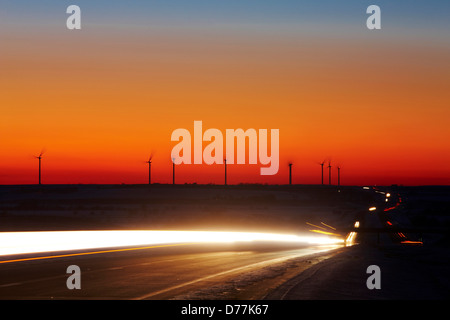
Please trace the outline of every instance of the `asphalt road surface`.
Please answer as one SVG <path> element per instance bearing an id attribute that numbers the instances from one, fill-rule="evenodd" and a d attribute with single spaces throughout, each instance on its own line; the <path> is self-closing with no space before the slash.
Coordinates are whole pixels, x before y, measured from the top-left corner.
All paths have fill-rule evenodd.
<path id="1" fill-rule="evenodd" d="M 129 248 L 115 248 L 77 252 L 60 252 L 35 255 L 5 256 L 0 258 L 0 299 L 163 299 L 206 298 L 210 299 L 231 298 L 256 299 L 260 298 L 273 288 L 298 273 L 302 263 L 307 264 L 333 254 L 339 246 L 303 246 L 288 244 L 272 244 L 262 243 L 254 244 L 242 243 L 240 244 L 182 244 Z M 67 272 L 67 268 L 72 265 L 77 265 L 80 269 L 80 281 L 81 289 L 68 289 L 67 281 L 72 274 Z"/>

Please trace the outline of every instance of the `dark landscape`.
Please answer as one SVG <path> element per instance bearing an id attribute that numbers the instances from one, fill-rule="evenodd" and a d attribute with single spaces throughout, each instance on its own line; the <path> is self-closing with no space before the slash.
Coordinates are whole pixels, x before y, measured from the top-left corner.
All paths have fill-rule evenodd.
<path id="1" fill-rule="evenodd" d="M 19 299 L 26 298 L 49 299 L 53 293 L 45 293 L 53 287 L 46 282 L 39 288 L 14 291 L 15 283 L 37 282 L 23 277 L 25 273 L 32 277 L 30 270 L 52 270 L 54 264 L 87 263 L 101 270 L 121 270 L 125 260 L 141 266 L 137 259 L 152 261 L 161 257 L 197 261 L 198 266 L 181 263 L 173 271 L 174 265 L 165 266 L 167 274 L 192 271 L 194 278 L 186 278 L 178 285 L 161 283 L 160 289 L 148 294 L 136 293 L 131 288 L 143 286 L 130 281 L 129 275 L 116 283 L 117 287 L 128 287 L 130 292 L 106 295 L 97 289 L 69 295 L 59 292 L 59 299 L 86 298 L 129 299 L 138 296 L 143 299 L 333 299 L 448 299 L 450 295 L 450 283 L 446 268 L 450 262 L 450 187 L 440 186 L 408 187 L 397 186 L 381 187 L 348 187 L 305 185 L 167 185 L 24 185 L 0 187 L 0 227 L 2 232 L 74 230 L 191 230 L 265 232 L 297 234 L 316 234 L 312 231 L 325 223 L 344 239 L 352 232 L 357 231 L 355 245 L 338 247 L 321 252 L 309 252 L 310 248 L 294 245 L 280 246 L 266 243 L 241 245 L 197 246 L 187 248 L 142 250 L 131 253 L 114 253 L 19 263 L 6 263 L 0 266 L 3 274 L 0 292 L 2 299 Z M 366 286 L 366 267 L 372 264 L 381 266 L 383 286 L 381 290 L 369 290 Z M 123 273 L 105 276 L 120 279 Z M 149 279 L 147 288 L 153 286 L 156 280 Z M 353 227 L 354 221 L 360 221 L 359 230 Z M 229 263 L 230 270 L 224 271 L 225 261 Z M 30 295 L 29 290 L 44 293 Z M 159 270 L 160 277 L 165 273 Z"/>

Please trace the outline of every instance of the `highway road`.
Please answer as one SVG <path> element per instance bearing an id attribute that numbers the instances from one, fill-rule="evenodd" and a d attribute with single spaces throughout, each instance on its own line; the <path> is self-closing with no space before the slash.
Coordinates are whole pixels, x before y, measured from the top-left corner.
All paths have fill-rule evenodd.
<path id="1" fill-rule="evenodd" d="M 54 233 L 2 233 L 0 240 L 0 299 L 134 299 L 138 300 L 155 299 L 159 300 L 176 299 L 261 299 L 267 297 L 271 291 L 315 264 L 343 250 L 343 243 L 308 243 L 305 237 L 282 236 L 282 242 L 278 234 L 247 234 L 233 233 L 227 234 L 217 233 L 218 239 L 213 239 L 214 233 L 206 233 L 197 234 L 184 241 L 173 241 L 175 234 L 169 232 L 162 242 L 163 234 L 150 234 L 145 231 L 133 231 L 125 234 L 107 231 L 104 233 L 70 231 L 64 234 Z M 80 268 L 80 289 L 69 289 L 66 282 L 71 275 L 66 269 L 74 264 Z M 381 226 L 378 214 L 369 210 L 365 215 L 365 226 Z M 232 237 L 249 240 L 247 236 L 266 239 L 262 241 L 221 242 Z M 87 250 L 95 241 L 96 247 Z M 126 243 L 127 247 L 116 245 Z M 30 254 L 25 252 L 37 252 L 41 253 Z M 318 235 L 325 238 L 329 236 Z"/>
<path id="2" fill-rule="evenodd" d="M 193 244 L 185 243 L 142 247 L 112 248 L 106 249 L 34 254 L 0 257 L 0 299 L 147 299 L 193 299 L 197 298 L 218 299 L 258 299 L 289 278 L 294 276 L 301 270 L 334 254 L 343 245 L 304 245 L 288 243 L 258 243 Z M 66 282 L 71 275 L 66 269 L 71 265 L 77 265 L 80 269 L 80 289 L 68 289 Z"/>

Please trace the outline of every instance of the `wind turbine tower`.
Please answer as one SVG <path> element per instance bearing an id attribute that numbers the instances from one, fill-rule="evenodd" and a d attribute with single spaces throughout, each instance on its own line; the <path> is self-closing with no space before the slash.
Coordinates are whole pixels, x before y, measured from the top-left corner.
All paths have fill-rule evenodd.
<path id="1" fill-rule="evenodd" d="M 340 168 L 341 170 L 340 166 L 337 167 L 338 173 L 338 187 L 340 187 Z"/>
<path id="2" fill-rule="evenodd" d="M 39 171 L 38 180 L 38 184 L 41 185 L 41 162 L 42 156 L 44 152 L 42 150 L 41 153 L 40 152 L 39 156 L 34 157 L 37 158 L 39 161 Z"/>
<path id="3" fill-rule="evenodd" d="M 319 163 L 321 166 L 321 183 L 323 186 L 324 182 L 324 167 L 325 159 L 323 162 Z"/>
<path id="4" fill-rule="evenodd" d="M 152 156 L 150 156 L 148 161 L 145 162 L 148 163 L 148 184 L 151 185 L 151 170 Z"/>
<path id="5" fill-rule="evenodd" d="M 330 161 L 328 166 L 329 170 L 329 185 L 331 185 L 331 166 L 332 168 L 331 163 Z"/>
<path id="6" fill-rule="evenodd" d="M 172 178 L 173 182 L 173 185 L 175 185 L 175 158 L 172 159 L 173 163 L 173 180 Z"/>
<path id="7" fill-rule="evenodd" d="M 227 160 L 225 157 L 224 162 L 224 171 L 225 169 L 224 175 L 225 173 L 224 181 L 224 185 L 227 185 Z"/>
<path id="8" fill-rule="evenodd" d="M 290 163 L 288 164 L 289 166 L 289 185 L 292 185 L 292 165 L 294 164 Z"/>

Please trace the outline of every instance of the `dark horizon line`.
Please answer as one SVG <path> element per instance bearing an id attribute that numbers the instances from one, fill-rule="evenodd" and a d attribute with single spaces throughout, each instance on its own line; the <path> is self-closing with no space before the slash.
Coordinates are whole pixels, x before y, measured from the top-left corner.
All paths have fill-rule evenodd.
<path id="1" fill-rule="evenodd" d="M 43 187 L 50 186 L 121 186 L 141 186 L 145 187 L 156 186 L 220 186 L 224 187 L 233 186 L 283 186 L 287 187 L 304 186 L 319 186 L 324 188 L 357 187 L 450 187 L 450 184 L 445 184 L 441 185 L 437 184 L 420 184 L 410 185 L 400 184 L 380 185 L 372 184 L 352 185 L 322 184 L 318 183 L 314 184 L 275 184 L 251 182 L 243 182 L 234 184 L 206 183 L 195 183 L 197 182 L 187 183 L 189 182 L 175 184 L 171 183 L 160 183 L 156 182 L 151 184 L 145 183 L 60 183 L 34 184 L 0 184 L 0 187 L 17 186 Z"/>

